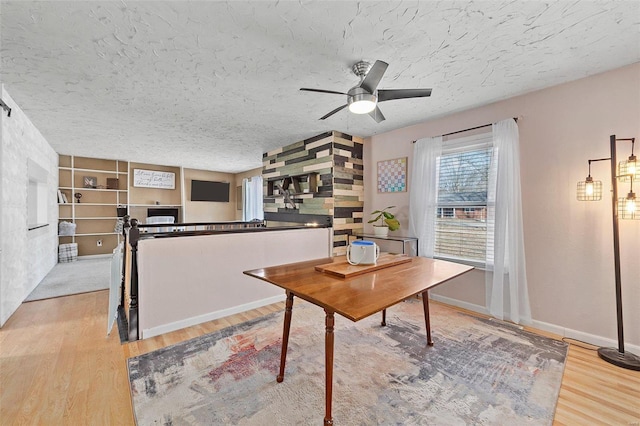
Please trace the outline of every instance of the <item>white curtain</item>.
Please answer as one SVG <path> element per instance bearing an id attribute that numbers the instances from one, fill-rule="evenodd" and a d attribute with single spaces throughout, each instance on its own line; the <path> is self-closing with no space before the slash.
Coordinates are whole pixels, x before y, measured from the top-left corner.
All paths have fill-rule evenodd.
<path id="1" fill-rule="evenodd" d="M 243 179 L 243 221 L 262 220 L 264 219 L 263 204 L 263 181 L 262 177 L 258 175 L 259 176 L 254 176 L 249 179 Z"/>
<path id="2" fill-rule="evenodd" d="M 438 176 L 438 158 L 441 154 L 442 148 L 442 136 L 420 139 L 414 143 L 410 191 L 409 226 L 410 234 L 418 238 L 420 256 L 433 258 L 435 245 L 435 225 L 437 202 Z"/>
<path id="3" fill-rule="evenodd" d="M 494 150 L 490 169 L 487 205 L 488 209 L 487 250 L 486 268 L 487 302 L 491 315 L 500 319 L 508 319 L 516 323 L 531 324 L 531 317 L 526 276 L 523 229 L 520 178 L 519 137 L 517 124 L 512 118 L 492 124 Z"/>

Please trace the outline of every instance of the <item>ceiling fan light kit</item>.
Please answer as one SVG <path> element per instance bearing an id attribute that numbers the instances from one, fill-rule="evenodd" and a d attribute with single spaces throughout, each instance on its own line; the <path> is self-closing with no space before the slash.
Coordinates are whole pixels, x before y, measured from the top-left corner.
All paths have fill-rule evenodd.
<path id="1" fill-rule="evenodd" d="M 346 93 L 321 89 L 301 88 L 300 91 L 307 91 L 343 95 L 347 95 L 347 103 L 333 110 L 319 119 L 323 120 L 335 114 L 348 106 L 349 111 L 356 114 L 369 114 L 378 124 L 386 119 L 376 104 L 380 102 L 397 99 L 424 97 L 430 96 L 432 89 L 396 89 L 378 90 L 377 87 L 387 68 L 388 64 L 382 61 L 378 60 L 372 66 L 369 62 L 360 61 L 352 66 L 352 72 L 361 79 L 360 84 L 353 87 Z"/>
<path id="2" fill-rule="evenodd" d="M 351 112 L 357 114 L 366 114 L 372 111 L 376 108 L 377 100 L 377 96 L 373 94 L 367 92 L 363 89 L 357 86 L 348 91 L 348 107 Z"/>

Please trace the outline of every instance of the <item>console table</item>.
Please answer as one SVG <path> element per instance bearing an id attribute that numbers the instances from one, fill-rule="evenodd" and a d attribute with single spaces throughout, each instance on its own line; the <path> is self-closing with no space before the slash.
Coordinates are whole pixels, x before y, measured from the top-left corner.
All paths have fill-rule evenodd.
<path id="1" fill-rule="evenodd" d="M 386 236 L 381 236 L 373 234 L 357 233 L 354 236 L 358 239 L 374 239 L 390 241 L 401 242 L 402 244 L 402 254 L 411 254 L 407 246 L 415 242 L 415 255 L 419 256 L 418 237 L 394 236 L 390 235 Z"/>

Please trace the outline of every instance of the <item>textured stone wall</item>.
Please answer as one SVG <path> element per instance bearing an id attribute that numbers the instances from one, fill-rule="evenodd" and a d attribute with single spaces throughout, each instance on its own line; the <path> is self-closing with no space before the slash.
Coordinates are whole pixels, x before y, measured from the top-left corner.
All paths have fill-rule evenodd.
<path id="1" fill-rule="evenodd" d="M 4 323 L 57 262 L 57 217 L 58 155 L 2 87 L 2 99 L 12 108 L 11 117 L 7 117 L 5 112 L 1 111 L 2 142 L 0 146 L 2 150 L 0 172 L 2 190 L 0 200 L 2 221 L 0 225 L 0 326 Z M 28 165 L 29 159 L 47 172 L 47 201 L 46 205 L 48 226 L 28 231 L 27 189 L 29 184 Z"/>
<path id="2" fill-rule="evenodd" d="M 263 154 L 264 203 L 265 219 L 277 217 L 277 222 L 292 223 L 306 222 L 305 218 L 328 216 L 332 219 L 334 230 L 334 255 L 344 254 L 349 235 L 362 230 L 363 204 L 364 200 L 363 171 L 363 139 L 338 132 L 331 131 L 303 140 Z M 291 199 L 295 207 L 285 201 L 285 197 L 276 189 L 271 191 L 269 182 L 275 180 L 281 184 L 284 177 L 307 175 L 310 173 L 317 174 L 317 191 L 310 191 L 307 184 L 301 183 L 301 192 L 292 191 Z"/>

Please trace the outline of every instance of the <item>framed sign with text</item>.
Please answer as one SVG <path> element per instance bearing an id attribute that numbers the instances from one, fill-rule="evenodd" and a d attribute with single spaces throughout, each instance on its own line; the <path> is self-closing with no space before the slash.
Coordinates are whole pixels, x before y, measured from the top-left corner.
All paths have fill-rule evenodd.
<path id="1" fill-rule="evenodd" d="M 175 172 L 154 171 L 141 169 L 133 169 L 133 186 L 136 187 L 154 188 L 163 189 L 175 189 Z"/>

